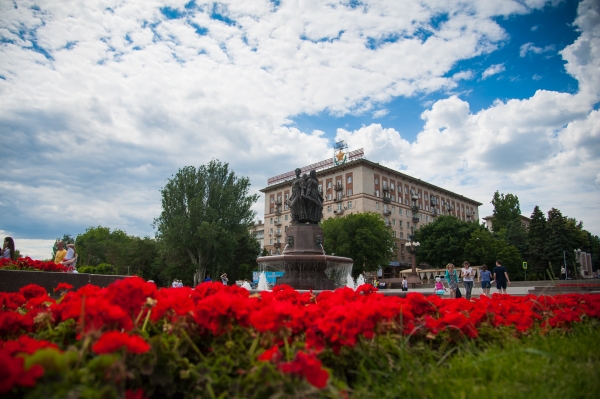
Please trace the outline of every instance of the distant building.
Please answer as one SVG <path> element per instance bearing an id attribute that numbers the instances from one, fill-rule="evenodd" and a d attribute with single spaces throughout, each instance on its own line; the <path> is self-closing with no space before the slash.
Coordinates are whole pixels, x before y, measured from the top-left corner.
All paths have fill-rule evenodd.
<path id="1" fill-rule="evenodd" d="M 259 242 L 261 251 L 261 253 L 264 247 L 264 223 L 260 220 L 256 221 L 252 227 L 251 226 L 250 232 L 255 239 Z"/>
<path id="2" fill-rule="evenodd" d="M 485 224 L 487 229 L 491 232 L 493 232 L 492 223 L 493 215 L 489 215 L 491 216 L 486 216 L 483 220 Z M 520 214 L 520 218 L 521 222 L 525 229 L 528 229 L 531 221 L 531 219 Z"/>
<path id="3" fill-rule="evenodd" d="M 315 169 L 319 180 L 319 188 L 324 198 L 323 220 L 352 213 L 375 212 L 380 214 L 396 239 L 396 249 L 392 274 L 399 274 L 399 270 L 411 265 L 411 256 L 404 246 L 414 228 L 432 222 L 437 215 L 453 215 L 464 221 L 479 221 L 478 207 L 481 203 L 458 194 L 365 159 L 362 149 L 342 155 L 345 163 L 339 164 L 340 154 L 335 155 L 337 159 L 324 161 L 302 168 L 302 173 Z M 264 229 L 265 239 L 264 246 L 271 255 L 280 254 L 285 245 L 287 228 L 291 222 L 290 211 L 285 201 L 290 197 L 291 181 L 295 176 L 293 171 L 269 179 L 268 186 L 260 190 L 265 194 L 264 213 Z"/>

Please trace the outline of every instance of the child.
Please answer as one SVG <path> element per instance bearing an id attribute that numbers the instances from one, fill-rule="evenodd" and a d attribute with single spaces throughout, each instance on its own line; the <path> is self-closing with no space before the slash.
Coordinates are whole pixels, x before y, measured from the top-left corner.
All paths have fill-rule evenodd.
<path id="1" fill-rule="evenodd" d="M 436 281 L 434 291 L 437 295 L 442 296 L 445 294 L 446 290 L 444 287 L 444 286 L 439 277 L 436 277 Z"/>

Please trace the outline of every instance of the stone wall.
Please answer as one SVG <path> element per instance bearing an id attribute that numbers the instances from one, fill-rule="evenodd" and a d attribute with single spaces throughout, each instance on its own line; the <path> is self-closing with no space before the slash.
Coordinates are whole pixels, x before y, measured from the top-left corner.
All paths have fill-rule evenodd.
<path id="1" fill-rule="evenodd" d="M 61 282 L 67 283 L 73 286 L 75 290 L 85 285 L 90 284 L 101 287 L 105 287 L 116 281 L 127 277 L 128 276 L 87 274 L 81 273 L 77 274 L 73 273 L 46 272 L 30 271 L 8 270 L 0 270 L 0 292 L 18 292 L 20 288 L 29 284 L 36 284 L 45 288 L 51 296 L 53 293 L 53 289 Z"/>

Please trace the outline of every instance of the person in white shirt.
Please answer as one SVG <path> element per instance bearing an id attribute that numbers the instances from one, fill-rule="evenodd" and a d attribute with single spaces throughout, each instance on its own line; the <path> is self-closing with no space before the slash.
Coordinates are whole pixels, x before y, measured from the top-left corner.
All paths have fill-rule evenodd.
<path id="1" fill-rule="evenodd" d="M 463 279 L 463 283 L 465 288 L 466 294 L 466 299 L 470 301 L 474 280 L 474 271 L 471 267 L 469 261 L 463 261 L 463 267 L 461 270 L 461 276 Z"/>
<path id="2" fill-rule="evenodd" d="M 77 260 L 77 255 L 76 251 L 75 244 L 67 244 L 67 253 L 63 259 L 60 263 L 61 264 L 67 267 L 69 272 L 76 273 L 78 273 L 76 268 Z"/>

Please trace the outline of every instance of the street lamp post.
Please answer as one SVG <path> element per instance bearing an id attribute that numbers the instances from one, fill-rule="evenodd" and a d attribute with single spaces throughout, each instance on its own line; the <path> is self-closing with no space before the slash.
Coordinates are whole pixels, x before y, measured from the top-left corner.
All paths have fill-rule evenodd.
<path id="1" fill-rule="evenodd" d="M 417 273 L 416 268 L 416 255 L 421 244 L 417 241 L 413 241 L 413 234 L 410 235 L 410 241 L 406 243 L 406 247 L 408 251 L 411 255 L 411 261 L 412 259 L 411 265 L 412 271 L 407 280 L 408 283 L 412 284 L 412 288 L 415 288 L 415 285 L 421 281 Z"/>

